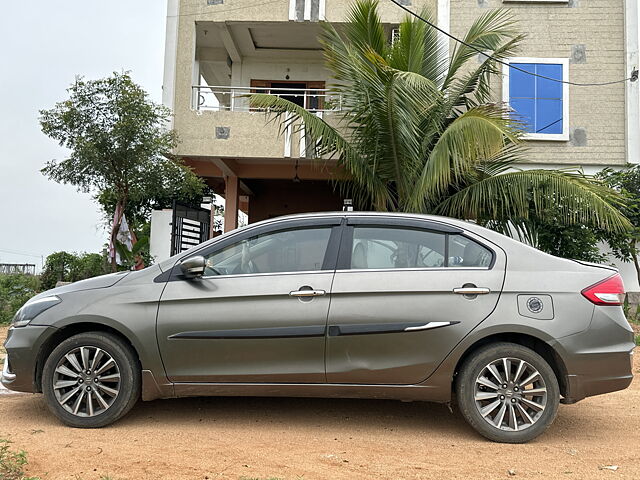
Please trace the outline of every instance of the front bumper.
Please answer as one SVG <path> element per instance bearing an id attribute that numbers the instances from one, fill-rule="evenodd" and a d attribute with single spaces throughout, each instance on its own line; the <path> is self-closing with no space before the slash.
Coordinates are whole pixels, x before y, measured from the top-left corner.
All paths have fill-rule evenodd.
<path id="1" fill-rule="evenodd" d="M 566 390 L 563 403 L 574 403 L 587 397 L 625 389 L 630 385 L 633 379 L 634 335 L 620 307 L 596 307 L 590 327 L 583 332 L 559 339 L 556 348 L 563 358 L 566 368 Z"/>
<path id="2" fill-rule="evenodd" d="M 10 328 L 4 346 L 7 352 L 1 378 L 2 385 L 8 389 L 20 392 L 37 392 L 38 388 L 36 380 L 37 362 L 39 352 L 44 344 L 57 329 L 53 327 L 30 325 L 19 328 Z"/>

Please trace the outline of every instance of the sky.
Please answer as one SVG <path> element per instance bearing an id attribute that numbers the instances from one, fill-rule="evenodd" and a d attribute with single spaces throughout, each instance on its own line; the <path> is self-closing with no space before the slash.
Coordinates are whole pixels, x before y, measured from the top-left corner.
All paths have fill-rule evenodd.
<path id="1" fill-rule="evenodd" d="M 3 2 L 0 8 L 0 263 L 34 263 L 41 268 L 43 258 L 56 251 L 85 252 L 98 252 L 102 250 L 107 234 L 100 210 L 89 194 L 78 192 L 74 186 L 57 184 L 43 176 L 39 171 L 48 160 L 64 160 L 69 152 L 41 133 L 38 121 L 39 110 L 52 108 L 55 103 L 67 98 L 66 90 L 78 74 L 90 80 L 105 77 L 115 71 L 129 70 L 134 80 L 148 92 L 152 101 L 161 102 L 166 10 L 166 0 L 112 0 L 100 2 L 93 0 L 35 0 L 37 1 Z"/>

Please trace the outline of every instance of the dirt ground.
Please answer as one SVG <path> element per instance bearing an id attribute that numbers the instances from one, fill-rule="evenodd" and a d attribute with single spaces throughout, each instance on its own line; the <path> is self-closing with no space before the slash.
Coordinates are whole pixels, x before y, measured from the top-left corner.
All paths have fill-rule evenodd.
<path id="1" fill-rule="evenodd" d="M 636 376 L 632 386 L 624 391 L 589 399 L 572 406 L 561 406 L 558 418 L 548 432 L 535 441 L 525 445 L 501 445 L 489 442 L 473 432 L 455 409 L 453 415 L 444 405 L 368 400 L 282 399 L 246 398 L 207 398 L 164 400 L 138 404 L 129 415 L 113 426 L 98 430 L 81 430 L 64 427 L 49 413 L 41 395 L 0 395 L 0 438 L 11 439 L 14 448 L 27 450 L 29 460 L 28 473 L 47 479 L 96 480 L 103 476 L 116 480 L 161 479 L 350 479 L 576 479 L 640 479 L 640 377 Z M 636 355 L 634 372 L 640 375 L 640 362 Z M 617 470 L 602 468 L 617 465 Z"/>

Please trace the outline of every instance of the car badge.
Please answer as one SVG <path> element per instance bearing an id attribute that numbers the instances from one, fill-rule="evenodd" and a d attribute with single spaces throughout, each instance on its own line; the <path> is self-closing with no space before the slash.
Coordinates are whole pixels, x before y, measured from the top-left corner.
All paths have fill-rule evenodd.
<path id="1" fill-rule="evenodd" d="M 543 311 L 544 305 L 541 299 L 537 297 L 531 297 L 527 300 L 526 304 L 528 309 L 531 313 L 537 314 Z"/>

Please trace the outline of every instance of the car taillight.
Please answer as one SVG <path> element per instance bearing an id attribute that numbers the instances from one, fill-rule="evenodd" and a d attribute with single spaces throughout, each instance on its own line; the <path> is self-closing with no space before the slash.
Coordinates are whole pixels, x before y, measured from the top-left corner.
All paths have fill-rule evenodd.
<path id="1" fill-rule="evenodd" d="M 625 292 L 623 282 L 621 277 L 618 273 L 611 276 L 582 290 L 582 295 L 596 305 L 622 305 L 624 301 L 624 296 Z"/>

